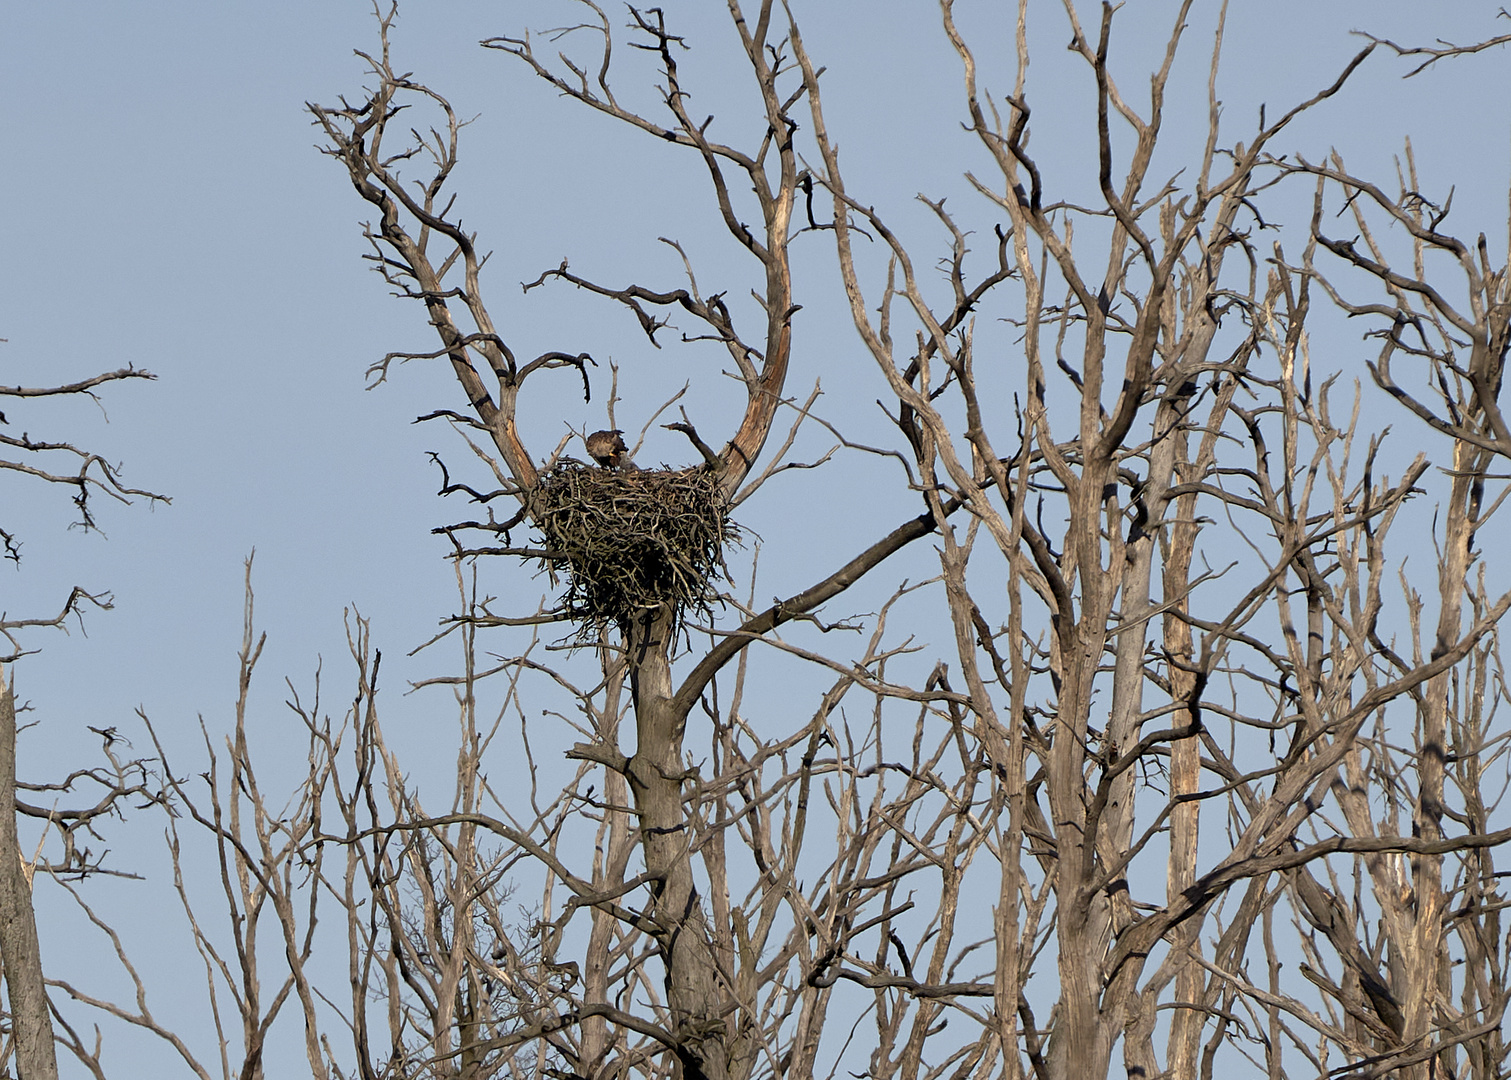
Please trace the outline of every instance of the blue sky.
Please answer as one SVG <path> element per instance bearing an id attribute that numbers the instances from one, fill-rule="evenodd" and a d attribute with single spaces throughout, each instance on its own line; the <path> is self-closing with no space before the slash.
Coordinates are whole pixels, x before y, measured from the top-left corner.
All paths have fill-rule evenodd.
<path id="1" fill-rule="evenodd" d="M 0 566 L 0 609 L 12 617 L 51 612 L 73 584 L 114 592 L 116 610 L 89 616 L 86 634 L 39 636 L 15 678 L 38 726 L 23 743 L 23 773 L 53 773 L 93 747 L 84 725 L 130 727 L 133 708 L 148 710 L 186 762 L 194 759 L 199 718 L 222 731 L 235 693 L 243 560 L 255 548 L 259 621 L 269 634 L 260 701 L 276 744 L 285 675 L 302 684 L 319 663 L 344 657 L 343 608 L 354 604 L 372 621 L 392 686 L 435 673 L 441 659 L 404 657 L 455 607 L 451 572 L 430 526 L 471 514 L 469 507 L 439 503 L 428 450 L 466 456 L 448 430 L 409 422 L 425 411 L 464 404 L 445 370 L 410 364 L 376 390 L 365 389 L 365 368 L 389 350 L 432 348 L 419 307 L 392 299 L 364 263 L 359 224 L 367 215 L 338 165 L 319 154 L 305 103 L 357 92 L 364 70 L 351 51 L 374 44 L 372 12 L 360 0 L 242 3 L 64 1 L 8 5 L 0 16 L 0 222 L 0 382 L 38 385 L 132 364 L 160 378 L 106 388 L 101 405 L 58 401 L 9 410 L 12 423 L 38 437 L 66 438 L 125 465 L 127 482 L 171 496 L 171 507 L 98 507 L 105 537 L 70 529 L 66 499 L 0 478 L 0 508 L 25 545 L 21 569 Z M 627 315 L 560 286 L 523 295 L 517 286 L 570 255 L 575 269 L 609 279 L 679 285 L 680 265 L 656 237 L 682 238 L 707 270 L 706 291 L 722 272 L 743 281 L 689 158 L 560 100 L 508 57 L 478 48 L 479 38 L 567 21 L 555 5 L 431 0 L 405 5 L 393 40 L 398 60 L 470 116 L 458 178 L 464 217 L 496 252 L 487 285 L 518 353 L 586 349 L 623 367 L 621 419 L 639 420 L 685 381 L 709 442 L 737 398 L 704 353 L 651 349 Z M 830 68 L 826 102 L 852 182 L 928 245 L 938 242 L 911 196 L 920 191 L 972 206 L 961 171 L 982 163 L 961 131 L 957 70 L 929 3 L 794 3 L 811 53 Z M 1402 136 L 1410 133 L 1430 184 L 1458 183 L 1459 225 L 1480 220 L 1503 259 L 1508 137 L 1502 58 L 1400 81 L 1401 64 L 1382 58 L 1338 101 L 1283 143 L 1318 158 L 1336 144 L 1356 169 L 1388 179 Z M 1328 81 L 1366 28 L 1402 40 L 1477 38 L 1504 30 L 1491 5 L 1236 0 L 1220 93 L 1235 131 L 1250 128 L 1259 103 L 1284 108 Z M 892 472 L 868 459 L 842 458 L 860 483 L 797 474 L 750 505 L 748 522 L 762 538 L 762 596 L 797 589 L 916 509 Z M 885 388 L 863 357 L 832 285 L 817 284 L 800 323 L 792 392 L 825 379 L 824 413 L 864 442 L 897 442 L 872 402 Z M 1075 123 L 1088 89 L 1054 53 L 1065 34 L 1054 4 L 1032 6 L 1046 59 L 1032 69 L 1037 149 L 1070 177 L 1089 147 Z M 742 114 L 723 78 L 730 34 L 712 5 L 664 4 L 696 46 L 685 69 L 699 108 L 738 129 Z M 598 369 L 591 406 L 565 377 L 531 403 L 526 435 L 543 455 L 569 425 L 599 427 L 608 367 Z M 1171 5 L 1136 0 L 1123 8 L 1130 72 L 1167 30 Z M 393 696 L 390 707 L 421 772 L 450 762 L 424 759 L 433 700 Z M 1174 125 L 1203 121 L 1207 30 L 1192 39 Z M 1313 347 L 1363 378 L 1358 331 L 1347 329 Z M 991 4 L 960 4 L 984 40 L 1011 41 Z M 488 570 L 528 608 L 542 586 L 517 569 Z M 641 461 L 686 461 L 680 438 L 655 431 Z M 43 946 L 71 970 L 90 961 L 57 932 Z M 1011 56 L 988 56 L 987 83 L 1007 90 Z M 121 835 L 122 858 L 144 858 L 156 838 Z M 625 98 L 655 106 L 625 73 Z"/>

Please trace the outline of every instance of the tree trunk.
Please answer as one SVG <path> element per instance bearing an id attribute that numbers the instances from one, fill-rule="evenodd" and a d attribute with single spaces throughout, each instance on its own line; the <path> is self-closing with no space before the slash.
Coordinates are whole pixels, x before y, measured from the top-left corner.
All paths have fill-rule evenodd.
<path id="1" fill-rule="evenodd" d="M 16 723 L 14 697 L 0 667 L 0 955 L 11 1011 L 18 1080 L 56 1080 L 58 1074 L 53 1035 L 44 982 L 30 886 L 25 874 L 16 823 Z"/>
<path id="2" fill-rule="evenodd" d="M 707 925 L 692 870 L 688 824 L 682 801 L 684 773 L 682 749 L 686 718 L 674 705 L 669 658 L 672 641 L 672 619 L 665 608 L 633 624 L 629 637 L 632 685 L 637 726 L 637 751 L 629 763 L 628 778 L 639 815 L 643 855 L 647 872 L 657 878 L 651 910 L 665 970 L 667 1002 L 685 1080 L 725 1080 L 728 1075 L 719 977 Z"/>

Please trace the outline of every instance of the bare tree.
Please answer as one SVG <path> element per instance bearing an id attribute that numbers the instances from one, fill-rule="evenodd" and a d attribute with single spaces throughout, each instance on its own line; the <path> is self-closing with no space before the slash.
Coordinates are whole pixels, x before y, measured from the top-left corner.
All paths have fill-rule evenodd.
<path id="1" fill-rule="evenodd" d="M 1096 85 L 1100 204 L 1092 211 L 1053 197 L 1028 146 L 1026 4 L 1019 7 L 1018 82 L 999 115 L 978 91 L 975 54 L 943 4 L 945 28 L 962 61 L 970 122 L 999 173 L 972 183 L 1005 214 L 1026 367 L 1019 414 L 993 415 L 977 388 L 981 362 L 970 313 L 985 306 L 965 264 L 965 232 L 938 207 L 953 242 L 953 302 L 931 302 L 905 247 L 844 181 L 820 111 L 817 77 L 794 33 L 835 212 L 835 236 L 856 326 L 898 396 L 943 544 L 942 567 L 963 671 L 986 755 L 1004 770 L 994 991 L 1003 1069 L 1052 1076 L 1106 1075 L 1119 1040 L 1128 1075 L 1209 1075 L 1224 1043 L 1254 1041 L 1271 1075 L 1286 1075 L 1286 1040 L 1316 1069 L 1375 1075 L 1501 1075 L 1503 994 L 1490 852 L 1511 834 L 1493 828 L 1485 765 L 1499 756 L 1486 723 L 1502 690 L 1476 669 L 1498 666 L 1495 629 L 1511 603 L 1475 565 L 1474 537 L 1500 504 L 1485 493 L 1506 342 L 1504 272 L 1437 230 L 1443 214 L 1405 180 L 1393 198 L 1335 168 L 1318 170 L 1270 149 L 1293 118 L 1331 98 L 1377 46 L 1366 46 L 1333 83 L 1234 145 L 1220 142 L 1214 47 L 1207 152 L 1190 188 L 1146 181 L 1162 128 L 1166 85 L 1191 5 L 1181 6 L 1145 108 L 1123 98 L 1108 62 L 1115 8 L 1105 4 L 1095 30 L 1066 4 L 1073 49 Z M 1422 598 L 1407 584 L 1405 626 L 1386 631 L 1387 537 L 1429 475 L 1424 454 L 1387 480 L 1379 434 L 1361 452 L 1357 393 L 1349 421 L 1332 419 L 1333 378 L 1312 386 L 1307 330 L 1318 243 L 1382 280 L 1397 305 L 1353 306 L 1328 289 L 1348 314 L 1382 313 L 1394 321 L 1375 378 L 1389 390 L 1388 361 L 1411 326 L 1416 354 L 1435 359 L 1452 421 L 1412 408 L 1454 438 L 1449 485 L 1439 506 L 1435 631 L 1421 641 Z M 1392 274 L 1377 246 L 1368 257 L 1321 234 L 1323 190 L 1299 266 L 1254 248 L 1255 195 L 1299 171 L 1338 183 L 1368 237 L 1363 195 L 1414 237 L 1415 274 Z M 995 632 L 966 576 L 982 528 L 1010 569 L 1005 629 Z M 852 215 L 885 239 L 890 260 L 874 317 L 852 246 Z M 1449 310 L 1422 269 L 1427 247 L 1453 252 L 1469 277 L 1470 314 Z M 1059 983 L 1045 1031 L 1037 1030 L 1028 983 L 1042 949 L 1057 956 Z M 1202 866 L 1202 804 L 1225 803 L 1227 842 Z M 1283 895 L 1304 925 L 1297 947 L 1275 944 L 1270 920 Z M 1256 554 L 1192 576 L 1198 558 L 1242 545 Z M 1144 855 L 1165 847 L 1165 896 L 1152 895 Z M 1250 934 L 1262 925 L 1268 979 L 1249 978 Z M 1134 135 L 1119 178 L 1109 129 L 1117 119 Z M 896 353 L 892 339 L 903 316 L 917 325 L 917 348 Z M 964 536 L 944 518 L 946 494 L 973 513 Z M 1299 974 L 1321 992 L 1280 979 L 1281 965 L 1300 946 Z M 1350 897 L 1329 856 L 1352 853 L 1354 888 Z M 1095 265 L 1071 241 L 1077 231 L 1107 245 Z M 1463 974 L 1453 975 L 1445 940 L 1461 934 Z M 1417 714 L 1412 742 L 1397 744 L 1401 711 Z M 1446 762 L 1461 764 L 1455 800 L 1445 800 Z M 1390 642 L 1402 631 L 1419 643 L 1404 655 Z M 1414 295 L 1433 309 L 1424 320 L 1409 307 Z M 1066 380 L 1051 386 L 1047 351 Z M 1461 861 L 1448 885 L 1443 858 Z M 1435 323 L 1435 351 L 1419 342 Z"/>
<path id="2" fill-rule="evenodd" d="M 312 108 L 336 157 L 382 220 L 368 234 L 385 281 L 425 304 L 443 349 L 422 356 L 448 358 L 481 425 L 502 459 L 509 491 L 519 499 L 523 511 L 498 531 L 540 512 L 542 474 L 518 438 L 515 412 L 526 378 L 548 369 L 574 366 L 587 382 L 588 357 L 557 350 L 520 364 L 484 305 L 474 238 L 449 214 L 454 200 L 444 187 L 457 160 L 459 123 L 449 102 L 394 70 L 388 54 L 392 7 L 381 20 L 382 51 L 369 59 L 377 86 L 362 104 Z M 659 325 L 643 305 L 679 306 L 725 347 L 745 386 L 748 402 L 743 420 L 720 452 L 709 450 L 689 423 L 682 427 L 704 454 L 718 510 L 735 503 L 764 446 L 783 397 L 792 345 L 792 278 L 788 251 L 799 181 L 791 112 L 800 97 L 777 87 L 785 59 L 773 41 L 769 9 L 754 26 L 737 23 L 769 130 L 749 151 L 713 141 L 686 110 L 674 53 L 683 43 L 667 29 L 661 11 L 632 12 L 638 30 L 661 60 L 669 120 L 664 125 L 617 105 L 602 72 L 597 93 L 585 80 L 570 84 L 537 62 L 529 41 L 499 37 L 487 43 L 522 59 L 569 95 L 695 154 L 708 171 L 722 218 L 734 238 L 762 268 L 765 288 L 758 297 L 764 316 L 755 341 L 746 341 L 720 296 L 704 297 L 696 289 L 650 290 L 636 284 L 622 289 L 594 285 L 562 267 L 550 274 L 628 305 L 652 339 Z M 683 760 L 688 719 L 713 674 L 744 644 L 748 631 L 677 686 L 670 666 L 681 614 L 675 602 L 653 598 L 616 611 L 620 640 L 606 645 L 605 679 L 612 685 L 628 671 L 636 727 L 634 755 L 618 750 L 617 715 L 603 720 L 573 755 L 615 773 L 616 804 L 631 803 L 651 902 L 631 918 L 631 927 L 650 936 L 665 961 L 665 1029 L 655 1035 L 692 1075 L 728 1075 L 727 967 L 718 955 L 721 932 L 710 928 L 695 873 L 684 800 L 690 776 Z M 389 125 L 410 98 L 439 107 L 445 123 L 402 149 L 390 146 Z M 753 189 L 759 226 L 750 228 L 732 204 L 731 173 Z M 433 169 L 416 190 L 398 170 L 418 155 L 427 157 Z M 608 58 L 608 25 L 604 22 L 604 60 Z M 485 384 L 477 362 L 494 382 Z"/>
<path id="3" fill-rule="evenodd" d="M 1175 4 L 1145 100 L 1122 90 L 1115 6 L 1055 11 L 1093 105 L 1077 134 L 1094 150 L 1088 176 L 1034 149 L 1028 2 L 1019 2 L 1014 50 L 990 57 L 943 0 L 939 29 L 958 60 L 965 130 L 988 167 L 968 174 L 974 207 L 923 198 L 939 234 L 918 239 L 844 167 L 824 107 L 822 71 L 787 4 L 728 2 L 740 79 L 763 122 L 747 146 L 717 141 L 678 65 L 689 44 L 663 10 L 630 8 L 627 43 L 657 66 L 654 110 L 616 92 L 619 36 L 603 8 L 584 0 L 585 21 L 551 33 L 585 49 L 544 58 L 530 34 L 486 40 L 569 99 L 633 128 L 707 177 L 711 202 L 758 285 L 750 309 L 710 291 L 678 242 L 685 284 L 602 283 L 562 262 L 525 287 L 563 284 L 624 307 L 652 344 L 724 350 L 744 408 L 717 450 L 685 415 L 675 424 L 701 460 L 689 469 L 635 468 L 611 437 L 600 468 L 523 443 L 525 379 L 557 371 L 592 389 L 596 363 L 572 342 L 523 361 L 488 307 L 482 254 L 451 189 L 465 126 L 449 101 L 395 66 L 387 7 L 362 98 L 311 108 L 331 154 L 371 209 L 371 263 L 398 295 L 421 302 L 440 348 L 388 354 L 369 373 L 381 383 L 397 360 L 446 362 L 470 409 L 424 406 L 466 437 L 486 479 L 442 467 L 443 490 L 488 508 L 484 518 L 450 523 L 459 609 L 427 646 L 455 646 L 460 668 L 421 685 L 455 695 L 456 788 L 422 793 L 379 724 L 379 656 L 360 617 L 350 624 L 356 687 L 341 721 L 296 694 L 310 769 L 282 810 L 260 783 L 247 738 L 246 694 L 261 647 L 248 610 L 239 708 L 202 788 L 175 774 L 171 786 L 218 860 L 229 938 L 181 891 L 215 1011 L 222 1075 L 259 1076 L 272 1021 L 297 1000 L 311 1076 L 410 1077 L 1027 1077 L 1156 1076 L 1213 1077 L 1246 1056 L 1270 1076 L 1504 1076 L 1507 963 L 1496 852 L 1511 836 L 1500 799 L 1508 781 L 1498 632 L 1511 592 L 1477 547 L 1507 494 L 1493 464 L 1511 442 L 1498 403 L 1511 314 L 1505 262 L 1448 231 L 1448 201 L 1423 193 L 1410 151 L 1391 189 L 1285 145 L 1299 116 L 1328 111 L 1363 67 L 1421 53 L 1372 38 L 1340 69 L 1233 137 L 1218 100 L 1224 14 L 1191 43 L 1192 3 Z M 819 425 L 848 453 L 885 454 L 920 511 L 765 609 L 729 547 L 746 497 L 793 466 L 800 433 Z M 895 446 L 867 448 L 786 388 L 809 377 L 792 319 L 800 304 L 791 262 L 796 240 L 826 247 L 860 345 L 886 386 Z M 1313 363 L 1312 344 L 1338 314 L 1367 318 L 1380 345 L 1369 390 Z M 1196 50 L 1206 74 L 1200 157 L 1162 174 L 1181 55 Z M 757 672 L 822 672 L 826 686 L 763 717 Z M 538 608 L 502 612 L 489 581 L 543 567 L 553 588 Z M 170 1039 L 198 1076 L 214 1071 L 147 1008 L 142 985 L 133 1009 L 67 992 Z M 341 924 L 345 984 L 321 981 L 317 925 Z M 873 616 L 835 618 L 820 609 L 859 584 L 880 598 Z M 1386 437 L 1379 389 L 1401 419 L 1423 434 Z M 266 925 L 282 962 L 269 966 L 256 944 Z M 1484 44 L 1430 50 L 1429 63 L 1483 50 Z M 72 1038 L 75 1053 L 101 1076 L 99 1052 Z M 983 70 L 1006 72 L 1012 90 L 989 92 Z M 517 727 L 524 764 L 497 751 Z M 1340 208 L 1358 238 L 1334 238 Z"/>
<path id="4" fill-rule="evenodd" d="M 978 87 L 976 53 L 944 3 L 942 29 L 960 58 L 967 121 L 997 172 L 970 179 L 996 221 L 997 244 L 978 268 L 956 216 L 931 202 L 946 239 L 945 289 L 919 277 L 911 248 L 845 177 L 823 113 L 818 70 L 785 8 L 729 6 L 767 131 L 748 151 L 715 141 L 693 113 L 676 57 L 686 46 L 659 10 L 631 10 L 631 43 L 659 60 L 664 121 L 635 112 L 614 96 L 610 20 L 591 2 L 581 33 L 602 39 L 596 58 L 547 63 L 528 36 L 489 39 L 565 95 L 697 157 L 729 233 L 764 271 L 760 336 L 748 344 L 719 292 L 594 282 L 563 267 L 543 274 L 628 306 L 652 341 L 675 310 L 728 350 L 749 395 L 744 423 L 707 465 L 731 508 L 765 443 L 792 357 L 790 247 L 798 192 L 827 191 L 833 215 L 806 225 L 832 236 L 854 324 L 896 398 L 898 424 L 926 511 L 808 591 L 711 637 L 677 684 L 671 666 L 677 611 L 648 609 L 603 640 L 603 683 L 575 689 L 588 739 L 568 755 L 604 770 L 599 849 L 591 874 L 547 863 L 549 879 L 573 898 L 543 933 L 560 942 L 578 908 L 592 911 L 574 1008 L 523 1028 L 581 1027 L 553 1044 L 574 1073 L 603 1076 L 658 1054 L 690 1077 L 812 1071 L 835 985 L 866 987 L 871 1075 L 1029 1068 L 1045 1076 L 1105 1075 L 1119 1043 L 1129 1072 L 1196 1075 L 1224 1044 L 1254 1033 L 1235 1010 L 1252 1009 L 1270 1069 L 1283 1071 L 1282 1033 L 1294 1022 L 1326 1035 L 1333 1052 L 1377 1070 L 1421 1067 L 1436 1046 L 1481 1039 L 1497 998 L 1488 972 L 1470 1007 L 1445 1011 L 1446 984 L 1422 982 L 1451 926 L 1439 864 L 1448 853 L 1474 853 L 1458 888 L 1488 889 L 1489 810 L 1442 831 L 1449 687 L 1488 662 L 1511 594 L 1467 591 L 1474 535 L 1497 504 L 1481 495 L 1498 419 L 1501 277 L 1440 235 L 1413 183 L 1395 197 L 1273 149 L 1296 116 L 1325 105 L 1378 47 L 1371 42 L 1333 79 L 1235 142 L 1223 137 L 1216 86 L 1222 26 L 1211 48 L 1206 151 L 1188 181 L 1150 179 L 1190 4 L 1180 5 L 1146 105 L 1125 98 L 1109 62 L 1115 10 L 1103 5 L 1093 25 L 1065 5 L 1072 50 L 1096 92 L 1097 206 L 1057 194 L 1029 148 L 1027 4 L 1019 6 L 1016 86 L 995 102 Z M 568 349 L 517 364 L 485 307 L 474 240 L 450 213 L 459 128 L 449 104 L 391 68 L 386 18 L 372 95 L 358 105 L 314 110 L 336 155 L 382 220 L 370 233 L 385 279 L 424 305 L 480 423 L 501 456 L 524 522 L 546 528 L 535 494 L 547 477 L 516 438 L 513 415 L 526 374 L 588 360 Z M 1382 631 L 1388 536 L 1430 474 L 1427 457 L 1401 459 L 1351 419 L 1335 422 L 1333 380 L 1312 384 L 1306 343 L 1319 243 L 1377 275 L 1398 298 L 1426 297 L 1432 311 L 1392 310 L 1392 342 L 1435 319 L 1437 361 L 1470 390 L 1428 420 L 1455 440 L 1432 644 L 1400 654 Z M 892 682 L 884 616 L 860 660 L 838 665 L 772 637 L 780 623 L 816 608 L 908 542 L 933 535 L 961 686 L 939 669 L 922 685 Z M 1431 285 L 1313 232 L 1296 263 L 1255 243 L 1256 201 L 1300 171 L 1369 196 L 1423 244 L 1453 250 L 1482 300 L 1463 316 L 1437 301 Z M 740 665 L 758 638 L 839 673 L 805 730 L 758 733 L 740 719 Z M 1319 991 L 1276 983 L 1283 953 L 1266 932 L 1271 979 L 1246 976 L 1252 928 L 1267 927 L 1282 896 L 1299 912 Z M 1363 935 L 1327 858 L 1345 852 L 1367 868 L 1381 914 L 1407 937 Z M 968 888 L 996 877 L 990 959 L 970 966 Z M 446 124 L 395 150 L 387 128 L 407 94 L 439 106 Z M 884 717 L 906 700 L 918 709 L 912 752 L 886 784 Z M 831 723 L 836 702 L 857 690 L 873 697 L 874 727 L 853 742 Z M 811 786 L 822 776 L 836 833 L 823 856 L 805 844 Z M 1382 825 L 1358 807 L 1376 785 L 1412 802 L 1413 829 Z M 716 734 L 706 776 L 685 763 L 688 723 L 699 706 Z M 1022 376 L 1016 412 L 981 391 L 981 366 Z M 1422 714 L 1415 750 L 1391 752 L 1392 718 L 1408 702 Z M 628 669 L 635 753 L 619 750 L 617 679 Z M 1224 856 L 1203 855 L 1203 807 L 1223 804 Z M 1007 318 L 1022 336 L 978 343 L 975 318 Z M 1053 957 L 1058 989 L 1029 994 L 1029 977 Z M 1457 333 L 1476 343 L 1464 370 L 1445 358 Z M 636 957 L 651 948 L 666 980 L 655 992 Z M 761 227 L 748 228 L 732 176 L 748 187 Z M 432 170 L 410 188 L 397 171 L 424 154 Z M 938 911 L 908 919 L 904 896 L 932 895 Z M 1324 941 L 1348 976 L 1319 973 Z M 1164 864 L 1165 895 L 1151 895 L 1152 858 Z M 1254 558 L 1200 566 L 1243 544 Z M 805 125 L 813 142 L 805 169 L 794 143 Z M 942 1022 L 958 1012 L 976 1018 L 970 1035 Z M 543 840 L 560 827 L 549 813 L 532 825 Z M 1471 712 L 1488 718 L 1486 677 Z"/>
<path id="5" fill-rule="evenodd" d="M 10 1053 L 14 1053 L 19 1076 L 41 1080 L 58 1076 L 53 1034 L 32 900 L 32 878 L 38 867 L 68 876 L 85 876 L 103 869 L 76 839 L 89 834 L 96 819 L 113 815 L 124 800 L 148 791 L 148 779 L 141 762 L 122 762 L 111 750 L 114 732 L 100 731 L 108 764 L 105 769 L 81 769 L 58 783 L 41 785 L 17 782 L 17 709 L 11 681 L 0 665 L 0 955 L 10 1009 Z M 96 527 L 92 499 L 103 496 L 127 503 L 136 498 L 167 502 L 164 497 L 129 487 L 102 457 L 66 442 L 35 439 L 24 431 L 17 436 L 12 422 L 0 412 L 0 470 L 13 477 L 70 488 L 81 528 Z M 89 607 L 110 608 L 109 594 L 91 593 L 75 586 L 55 617 L 14 618 L 0 612 L 0 632 L 9 647 L 0 664 L 13 663 L 23 654 L 19 635 L 30 629 L 62 627 Z M 0 397 L 21 405 L 32 399 L 61 396 L 95 398 L 96 387 L 120 380 L 153 377 L 149 372 L 126 368 L 65 385 L 45 387 L 0 386 Z M 18 800 L 18 788 L 70 792 L 87 785 L 100 787 L 97 803 L 77 810 L 46 809 Z M 62 859 L 49 868 L 38 844 L 34 854 L 23 848 L 17 825 L 18 812 L 41 820 L 49 831 L 55 829 L 63 845 Z M 6 558 L 19 566 L 22 546 L 13 520 L 0 521 L 0 541 Z"/>

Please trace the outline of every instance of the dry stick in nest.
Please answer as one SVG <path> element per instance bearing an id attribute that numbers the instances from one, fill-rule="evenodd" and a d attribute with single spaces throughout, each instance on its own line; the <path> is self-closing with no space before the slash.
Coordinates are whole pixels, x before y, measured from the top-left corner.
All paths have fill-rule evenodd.
<path id="1" fill-rule="evenodd" d="M 609 621 L 626 631 L 633 620 L 664 605 L 672 611 L 674 628 L 688 608 L 707 613 L 714 595 L 710 582 L 723 571 L 722 545 L 738 539 L 738 529 L 730 521 L 717 477 L 707 468 L 624 472 L 596 469 L 568 459 L 542 478 L 532 497 L 532 514 L 553 554 L 567 562 L 569 583 L 562 603 L 571 617 L 584 624 L 577 637 L 584 645 Z"/>

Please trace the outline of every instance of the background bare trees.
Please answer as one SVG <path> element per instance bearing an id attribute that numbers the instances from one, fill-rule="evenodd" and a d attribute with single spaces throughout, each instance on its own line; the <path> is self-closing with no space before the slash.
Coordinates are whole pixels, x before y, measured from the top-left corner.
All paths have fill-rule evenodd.
<path id="1" fill-rule="evenodd" d="M 879 201 L 842 152 L 819 48 L 799 33 L 803 10 L 731 2 L 724 79 L 745 94 L 730 123 L 706 118 L 675 12 L 569 5 L 550 46 L 520 32 L 487 40 L 569 100 L 630 128 L 698 174 L 739 262 L 706 267 L 672 234 L 673 279 L 598 280 L 587 257 L 532 270 L 529 284 L 627 308 L 626 331 L 730 369 L 683 400 L 667 386 L 693 466 L 714 478 L 736 521 L 757 514 L 763 553 L 810 547 L 792 455 L 843 448 L 819 473 L 837 492 L 883 475 L 905 512 L 771 604 L 750 542 L 709 618 L 663 604 L 588 626 L 588 644 L 529 575 L 570 572 L 540 527 L 540 487 L 576 450 L 539 412 L 566 410 L 556 382 L 607 398 L 607 422 L 643 439 L 599 367 L 571 331 L 527 361 L 469 226 L 465 110 L 405 71 L 385 8 L 364 94 L 313 111 L 325 140 L 370 211 L 371 258 L 390 288 L 422 306 L 439 343 L 389 354 L 370 374 L 400 384 L 397 363 L 442 364 L 456 388 L 416 410 L 467 438 L 469 466 L 447 457 L 443 491 L 477 503 L 442 525 L 455 546 L 458 612 L 431 646 L 460 658 L 426 689 L 455 695 L 456 786 L 423 790 L 379 723 L 379 655 L 354 619 L 350 709 L 295 699 L 309 770 L 285 806 L 254 759 L 245 704 L 260 641 L 249 618 L 233 732 L 202 785 L 171 769 L 171 787 L 218 864 L 226 932 L 191 886 L 181 894 L 217 1011 L 219 1046 L 197 1050 L 143 1007 L 101 1006 L 171 1039 L 197 1074 L 259 1074 L 274 1020 L 290 1005 L 312 1076 L 990 1076 L 1215 1075 L 1246 1054 L 1270 1075 L 1501 1076 L 1506 976 L 1496 852 L 1506 839 L 1498 629 L 1509 584 L 1479 553 L 1501 507 L 1505 437 L 1498 404 L 1507 327 L 1505 260 L 1404 162 L 1386 186 L 1290 143 L 1300 122 L 1343 123 L 1338 96 L 1397 49 L 1374 41 L 1310 86 L 1277 86 L 1257 120 L 1222 116 L 1222 18 L 1174 4 L 1150 71 L 1119 60 L 1127 12 L 1021 6 L 1012 48 L 946 1 L 937 30 L 955 57 L 975 202 L 924 193 L 934 233 Z M 1400 405 L 1353 383 L 1351 355 L 1314 355 L 1315 330 L 1337 312 L 1359 316 L 1381 345 L 1370 374 Z M 1086 94 L 1074 126 L 1045 129 L 1030 61 L 1072 65 Z M 838 362 L 805 341 L 802 315 L 837 303 L 856 334 Z M 851 435 L 849 402 L 881 397 L 894 429 L 875 451 Z M 626 55 L 653 67 L 638 83 L 618 81 Z M 1039 20 L 1069 52 L 1035 51 Z"/>
<path id="2" fill-rule="evenodd" d="M 37 617 L 0 615 L 0 632 L 8 646 L 0 660 L 0 957 L 9 1005 L 7 1041 L 1 1053 L 14 1057 L 19 1075 L 44 1079 L 59 1075 L 32 896 L 33 877 L 39 869 L 70 879 L 103 871 L 87 845 L 97 819 L 114 816 L 128 799 L 150 795 L 151 785 L 142 763 L 121 761 L 112 750 L 114 731 L 100 729 L 107 764 L 102 768 L 77 768 L 56 783 L 17 783 L 17 706 L 12 682 L 4 668 L 23 654 L 22 636 L 28 631 L 64 627 L 72 619 L 82 620 L 85 608 L 110 608 L 110 596 L 73 587 L 56 615 Z M 60 386 L 0 386 L 0 400 L 8 399 L 16 423 L 0 412 L 0 471 L 15 479 L 70 488 L 79 528 L 96 527 L 94 507 L 101 497 L 129 503 L 134 498 L 167 502 L 163 497 L 125 485 L 117 470 L 98 455 L 67 442 L 33 437 L 25 428 L 28 402 L 43 398 L 96 398 L 95 388 L 124 379 L 152 379 L 152 374 L 129 367 Z M 55 832 L 62 854 L 49 865 L 39 844 L 28 852 L 17 829 L 18 813 L 40 820 L 47 833 Z M 53 797 L 96 799 L 80 808 L 35 806 L 18 796 L 20 791 L 55 793 Z M 7 558 L 19 566 L 21 559 L 20 523 L 0 521 L 0 540 Z"/>

